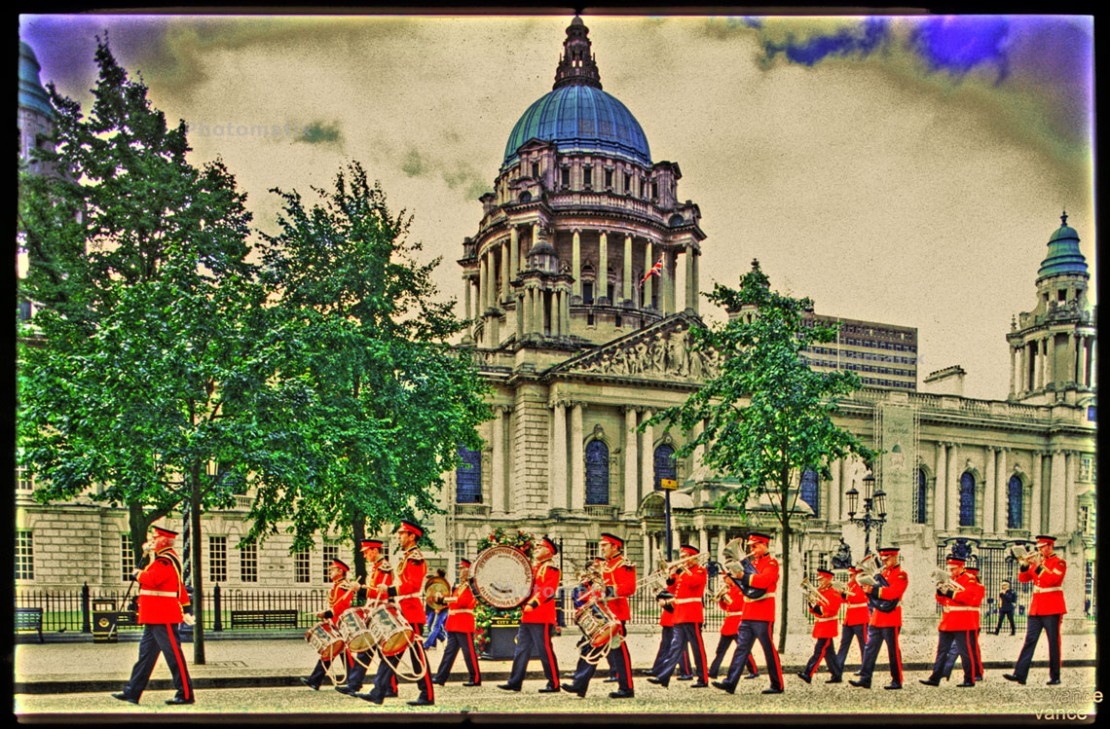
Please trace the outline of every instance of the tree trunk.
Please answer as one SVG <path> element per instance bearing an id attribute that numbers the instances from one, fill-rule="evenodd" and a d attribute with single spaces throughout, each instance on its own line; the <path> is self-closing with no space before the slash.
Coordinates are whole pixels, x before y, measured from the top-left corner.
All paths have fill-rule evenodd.
<path id="1" fill-rule="evenodd" d="M 201 503 L 200 492 L 202 469 L 198 463 L 192 466 L 190 503 L 191 537 L 191 549 L 193 588 L 192 603 L 195 622 L 193 629 L 194 656 L 193 661 L 195 665 L 204 665 L 206 661 L 205 654 L 203 621 L 204 617 L 203 606 L 203 573 L 201 519 Z"/>
<path id="2" fill-rule="evenodd" d="M 365 536 L 365 520 L 363 516 L 360 512 L 356 512 L 352 520 L 352 533 L 355 545 L 353 562 L 354 576 L 367 575 L 366 562 L 361 549 L 361 543 Z"/>
<path id="3" fill-rule="evenodd" d="M 782 617 L 779 629 L 778 651 L 780 655 L 785 651 L 789 622 L 789 582 L 791 555 L 791 531 L 790 524 L 791 508 L 788 502 L 789 490 L 788 471 L 782 475 L 782 481 L 780 487 L 782 509 L 780 513 L 782 528 L 782 561 L 779 580 L 782 604 Z"/>

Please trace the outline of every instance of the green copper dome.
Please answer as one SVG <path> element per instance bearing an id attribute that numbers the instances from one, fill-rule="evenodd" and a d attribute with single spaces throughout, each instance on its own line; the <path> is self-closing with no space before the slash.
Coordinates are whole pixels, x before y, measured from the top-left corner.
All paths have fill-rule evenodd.
<path id="1" fill-rule="evenodd" d="M 20 41 L 20 47 L 18 93 L 18 106 L 43 113 L 49 117 L 53 117 L 54 111 L 50 103 L 49 98 L 40 81 L 40 75 L 41 67 L 32 48 L 25 41 Z"/>
<path id="2" fill-rule="evenodd" d="M 1038 278 L 1064 274 L 1077 274 L 1088 275 L 1088 266 L 1079 246 L 1080 239 L 1076 231 L 1067 224 L 1067 217 L 1066 213 L 1061 216 L 1062 225 L 1052 235 L 1048 243 L 1048 254 L 1042 262 L 1038 272 Z"/>

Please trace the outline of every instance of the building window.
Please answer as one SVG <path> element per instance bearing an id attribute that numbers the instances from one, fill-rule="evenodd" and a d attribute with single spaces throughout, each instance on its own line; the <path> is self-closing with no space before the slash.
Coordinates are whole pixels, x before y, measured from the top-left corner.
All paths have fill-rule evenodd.
<path id="1" fill-rule="evenodd" d="M 310 554 L 308 551 L 299 551 L 294 554 L 294 581 L 297 583 L 311 583 Z"/>
<path id="2" fill-rule="evenodd" d="M 586 485 L 585 504 L 590 505 L 609 505 L 609 450 L 606 444 L 601 439 L 596 439 L 587 444 L 585 451 Z"/>
<path id="3" fill-rule="evenodd" d="M 22 491 L 29 492 L 33 490 L 33 479 L 28 475 L 26 467 L 17 467 L 17 490 Z"/>
<path id="4" fill-rule="evenodd" d="M 456 572 L 459 568 L 459 561 L 462 559 L 471 559 L 466 551 L 467 548 L 465 540 L 456 540 L 454 543 L 454 552 Z"/>
<path id="5" fill-rule="evenodd" d="M 570 187 L 570 171 L 569 167 L 561 167 L 561 186 L 565 189 Z"/>
<path id="6" fill-rule="evenodd" d="M 583 183 L 585 188 L 588 189 L 592 186 L 592 166 L 586 165 L 583 169 Z"/>
<path id="7" fill-rule="evenodd" d="M 613 169 L 605 169 L 605 185 L 606 189 L 611 189 L 613 184 Z"/>
<path id="8" fill-rule="evenodd" d="M 330 583 L 330 573 L 332 562 L 338 559 L 339 555 L 338 545 L 324 545 L 322 550 L 323 556 L 323 569 L 322 580 L 325 584 Z"/>
<path id="9" fill-rule="evenodd" d="M 208 545 L 209 571 L 209 579 L 213 582 L 227 582 L 227 547 L 226 536 L 209 536 Z"/>
<path id="10" fill-rule="evenodd" d="M 482 503 L 481 484 L 481 453 L 461 446 L 457 450 L 461 462 L 456 471 L 456 504 Z"/>
<path id="11" fill-rule="evenodd" d="M 583 303 L 588 305 L 593 303 L 594 297 L 593 293 L 594 291 L 593 281 L 583 281 L 582 287 L 583 293 Z"/>
<path id="12" fill-rule="evenodd" d="M 629 194 L 631 190 L 631 175 L 625 172 L 624 177 L 624 190 L 625 194 Z"/>
<path id="13" fill-rule="evenodd" d="M 1011 477 L 1008 483 L 1008 508 L 1007 529 L 1021 529 L 1023 520 L 1023 506 L 1024 486 L 1020 478 L 1016 475 Z"/>
<path id="14" fill-rule="evenodd" d="M 585 547 L 585 560 L 588 562 L 599 556 L 599 540 L 586 540 Z"/>
<path id="15" fill-rule="evenodd" d="M 258 580 L 258 550 L 256 541 L 241 545 L 240 550 L 240 581 L 247 583 L 256 583 Z"/>
<path id="16" fill-rule="evenodd" d="M 132 573 L 135 568 L 135 561 L 133 545 L 130 534 L 120 534 L 120 549 L 121 581 L 128 582 L 131 580 Z"/>
<path id="17" fill-rule="evenodd" d="M 15 580 L 34 580 L 34 566 L 33 533 L 28 530 L 17 530 L 15 545 Z"/>
<path id="18" fill-rule="evenodd" d="M 811 507 L 815 518 L 820 516 L 819 507 L 819 484 L 817 472 L 813 468 L 808 468 L 803 471 L 800 481 L 800 489 L 799 498 Z"/>
<path id="19" fill-rule="evenodd" d="M 975 526 L 975 480 L 973 475 L 969 472 L 964 472 L 960 479 L 959 492 L 959 525 L 962 527 Z"/>
<path id="20" fill-rule="evenodd" d="M 654 454 L 654 469 L 653 482 L 655 490 L 661 490 L 661 479 L 677 480 L 677 469 L 674 457 L 674 448 L 668 444 L 662 444 L 655 449 Z"/>
<path id="21" fill-rule="evenodd" d="M 927 512 L 927 481 L 924 469 L 919 468 L 917 471 L 917 480 L 914 491 L 913 506 L 914 523 L 923 524 L 927 522 L 926 516 Z"/>
<path id="22" fill-rule="evenodd" d="M 539 173 L 539 165 L 536 161 L 531 164 L 531 176 L 534 178 L 539 178 L 540 174 Z"/>

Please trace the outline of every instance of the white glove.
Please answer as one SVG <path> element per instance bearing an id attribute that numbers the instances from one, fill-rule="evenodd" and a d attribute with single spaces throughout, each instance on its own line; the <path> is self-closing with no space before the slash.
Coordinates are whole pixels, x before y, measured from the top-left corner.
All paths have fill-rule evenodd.
<path id="1" fill-rule="evenodd" d="M 191 626 L 195 625 L 195 619 L 194 615 L 190 614 L 183 614 L 183 620 L 185 624 Z"/>

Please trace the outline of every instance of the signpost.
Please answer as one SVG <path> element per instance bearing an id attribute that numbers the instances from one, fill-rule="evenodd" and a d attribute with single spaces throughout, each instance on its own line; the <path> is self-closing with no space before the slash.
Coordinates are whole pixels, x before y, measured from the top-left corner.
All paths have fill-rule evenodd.
<path id="1" fill-rule="evenodd" d="M 677 480 L 673 479 L 660 479 L 660 487 L 665 493 L 665 508 L 666 562 L 672 561 L 672 536 L 671 513 L 671 492 L 677 488 Z"/>

